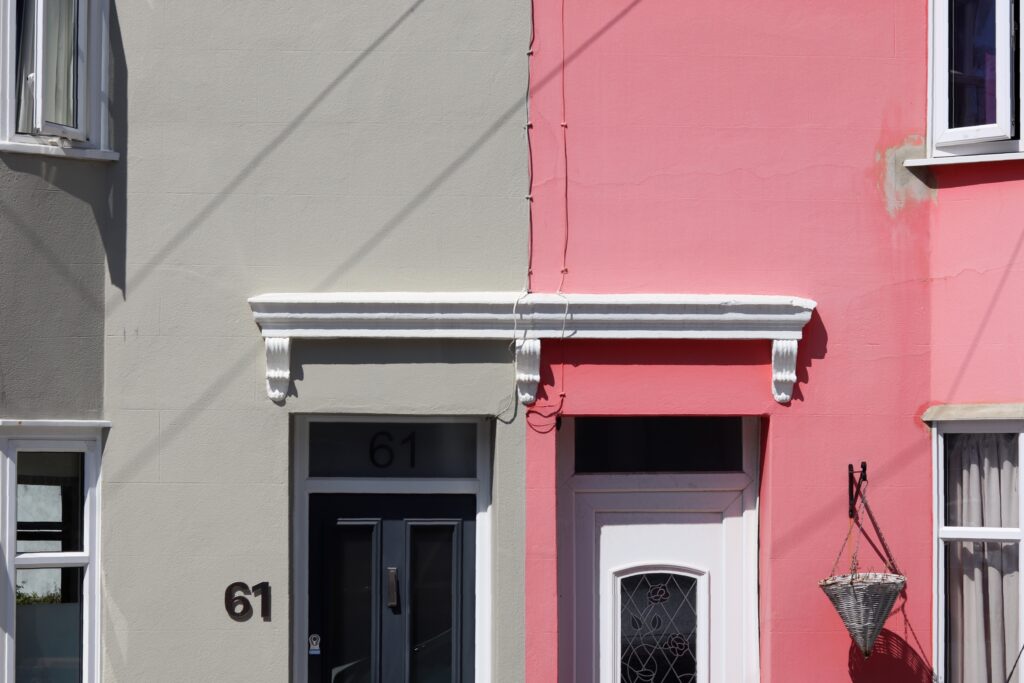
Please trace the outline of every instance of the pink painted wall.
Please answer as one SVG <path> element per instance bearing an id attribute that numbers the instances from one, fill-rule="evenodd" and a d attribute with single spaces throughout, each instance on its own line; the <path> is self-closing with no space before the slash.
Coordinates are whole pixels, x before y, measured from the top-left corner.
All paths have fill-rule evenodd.
<path id="1" fill-rule="evenodd" d="M 570 342 L 544 345 L 542 398 L 531 412 L 527 480 L 527 681 L 555 682 L 558 657 L 553 414 L 749 414 L 766 416 L 760 547 L 762 680 L 789 683 L 805 681 L 924 681 L 931 656 L 931 471 L 929 434 L 918 417 L 930 399 L 930 339 L 936 325 L 929 313 L 929 228 L 934 204 L 907 196 L 904 175 L 887 170 L 887 153 L 924 133 L 926 118 L 926 1 L 864 0 L 854 3 L 789 0 L 685 2 L 674 0 L 558 0 L 536 0 L 530 107 L 534 181 L 532 287 L 535 291 L 789 294 L 815 299 L 819 306 L 800 348 L 798 390 L 793 404 L 781 406 L 770 398 L 768 342 Z M 846 464 L 869 460 L 872 503 L 909 581 L 906 610 L 888 622 L 890 651 L 865 663 L 854 655 L 842 625 L 819 588 L 846 533 Z"/>
<path id="2" fill-rule="evenodd" d="M 1020 161 L 962 167 L 936 168 L 937 202 L 932 218 L 931 258 L 932 401 L 936 403 L 989 402 L 1024 402 L 1024 316 L 1021 311 L 1024 279 L 1024 165 Z"/>

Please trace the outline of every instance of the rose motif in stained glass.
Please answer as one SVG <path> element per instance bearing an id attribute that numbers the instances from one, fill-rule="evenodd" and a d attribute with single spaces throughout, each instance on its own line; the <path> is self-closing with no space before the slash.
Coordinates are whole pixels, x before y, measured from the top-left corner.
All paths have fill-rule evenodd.
<path id="1" fill-rule="evenodd" d="M 685 638 L 678 634 L 673 634 L 666 642 L 665 648 L 674 656 L 679 657 L 683 656 L 687 651 L 689 649 Z"/>
<path id="2" fill-rule="evenodd" d="M 665 584 L 657 584 L 650 587 L 647 594 L 648 600 L 651 604 L 663 603 L 669 600 L 669 591 Z"/>

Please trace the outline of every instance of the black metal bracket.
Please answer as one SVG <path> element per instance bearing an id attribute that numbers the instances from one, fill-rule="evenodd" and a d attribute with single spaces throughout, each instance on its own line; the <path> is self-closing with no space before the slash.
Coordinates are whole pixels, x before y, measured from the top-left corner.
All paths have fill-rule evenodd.
<path id="1" fill-rule="evenodd" d="M 867 466 L 865 461 L 861 461 L 859 479 L 855 474 L 854 466 L 852 463 L 848 465 L 848 485 L 849 507 L 848 513 L 851 519 L 855 517 L 855 508 L 858 497 L 862 495 L 862 485 L 867 482 Z"/>

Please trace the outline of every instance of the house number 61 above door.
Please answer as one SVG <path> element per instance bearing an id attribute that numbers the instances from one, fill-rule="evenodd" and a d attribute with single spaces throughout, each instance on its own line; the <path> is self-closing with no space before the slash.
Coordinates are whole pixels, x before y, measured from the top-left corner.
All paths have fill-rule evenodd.
<path id="1" fill-rule="evenodd" d="M 234 582 L 227 586 L 224 596 L 225 609 L 230 617 L 235 621 L 242 622 L 249 620 L 253 614 L 252 604 L 246 596 L 256 596 L 260 598 L 260 613 L 263 621 L 271 621 L 271 588 L 269 582 L 264 581 L 251 587 L 243 582 Z"/>
<path id="2" fill-rule="evenodd" d="M 391 467 L 395 460 L 396 454 L 393 445 L 395 439 L 390 431 L 383 430 L 374 434 L 369 443 L 369 459 L 376 468 L 386 468 Z M 416 434 L 414 430 L 399 441 L 399 444 L 405 446 L 408 462 L 408 468 L 413 471 L 416 467 Z"/>
<path id="3" fill-rule="evenodd" d="M 309 423 L 309 477 L 438 478 L 476 478 L 478 424 L 471 422 L 379 422 L 326 421 Z"/>

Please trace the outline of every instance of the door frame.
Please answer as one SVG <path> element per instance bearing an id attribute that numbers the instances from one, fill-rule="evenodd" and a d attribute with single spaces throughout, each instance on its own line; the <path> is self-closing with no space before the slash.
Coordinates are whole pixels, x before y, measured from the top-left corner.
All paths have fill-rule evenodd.
<path id="1" fill-rule="evenodd" d="M 476 496 L 475 619 L 475 681 L 488 681 L 491 673 L 492 593 L 491 462 L 492 422 L 485 418 L 456 416 L 325 414 L 294 415 L 292 454 L 292 532 L 291 536 L 292 598 L 292 631 L 291 668 L 293 683 L 308 683 L 307 633 L 309 616 L 309 494 L 361 493 L 366 494 L 467 494 Z M 476 478 L 345 477 L 309 477 L 309 426 L 311 422 L 408 423 L 468 423 L 476 425 Z"/>
<path id="2" fill-rule="evenodd" d="M 758 568 L 759 505 L 758 500 L 761 442 L 761 419 L 755 416 L 743 416 L 742 421 L 743 471 L 722 473 L 598 474 L 575 474 L 575 426 L 573 418 L 563 418 L 556 443 L 558 580 L 561 598 L 558 605 L 559 681 L 569 683 L 575 680 L 577 626 L 576 617 L 580 612 L 576 605 L 576 598 L 577 506 L 591 507 L 600 497 L 593 494 L 651 493 L 683 493 L 733 499 L 741 519 L 732 532 L 741 534 L 742 582 L 743 683 L 760 682 L 759 601 Z M 593 608 L 585 611 L 594 615 L 599 620 L 595 627 L 601 633 L 598 582 L 594 585 Z M 644 564 L 644 558 L 638 558 L 638 563 L 632 567 Z M 608 512 L 622 511 L 617 508 Z M 730 540 L 727 532 L 725 542 Z"/>

